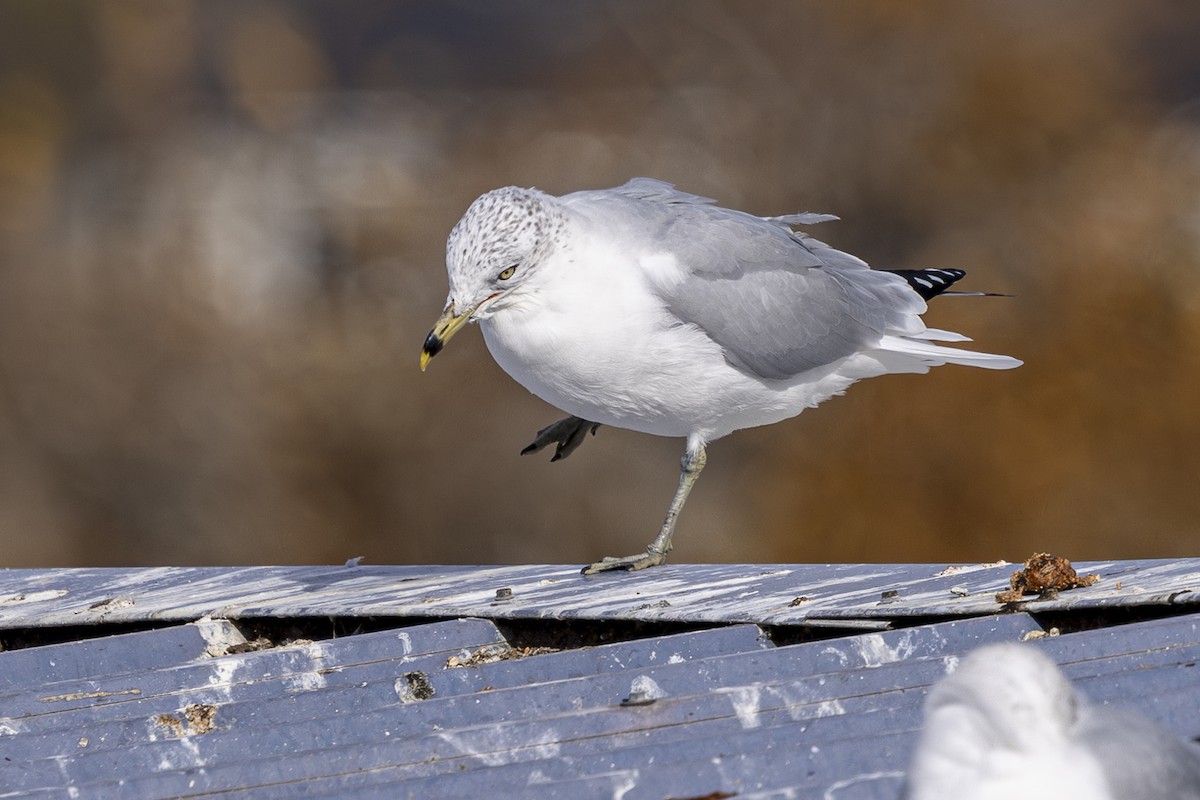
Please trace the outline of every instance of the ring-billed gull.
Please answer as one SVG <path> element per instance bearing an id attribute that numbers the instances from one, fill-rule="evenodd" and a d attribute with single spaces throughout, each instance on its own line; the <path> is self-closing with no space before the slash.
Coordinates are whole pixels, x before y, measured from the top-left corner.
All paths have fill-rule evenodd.
<path id="1" fill-rule="evenodd" d="M 908 775 L 905 800 L 1010 800 L 1015 797 L 1078 797 L 1090 800 L 1200 800 L 1200 751 L 1141 715 L 1114 708 L 1092 705 L 1079 697 L 1051 659 L 1030 645 L 1007 643 L 981 647 L 966 657 L 956 670 L 933 687 L 925 703 L 926 722 Z"/>
<path id="2" fill-rule="evenodd" d="M 467 322 L 479 322 L 489 350 L 500 366 L 528 390 L 572 416 L 539 431 L 526 453 L 555 444 L 554 460 L 568 456 L 599 424 L 687 439 L 679 483 L 659 533 L 642 554 L 592 563 L 584 572 L 638 569 L 664 563 L 679 513 L 706 460 L 706 444 L 736 430 L 779 422 L 842 392 L 856 380 L 888 373 L 925 373 L 932 366 L 950 363 L 997 369 L 1019 366 L 1014 358 L 940 346 L 935 341 L 967 341 L 959 334 L 926 328 L 920 317 L 930 299 L 963 276 L 962 270 L 880 271 L 793 228 L 837 217 L 807 213 L 764 218 L 724 208 L 658 180 L 637 178 L 617 188 L 552 196 L 537 190 L 509 187 L 485 193 L 472 204 L 448 237 L 446 258 L 450 290 L 444 311 L 423 344 L 421 370 Z"/>

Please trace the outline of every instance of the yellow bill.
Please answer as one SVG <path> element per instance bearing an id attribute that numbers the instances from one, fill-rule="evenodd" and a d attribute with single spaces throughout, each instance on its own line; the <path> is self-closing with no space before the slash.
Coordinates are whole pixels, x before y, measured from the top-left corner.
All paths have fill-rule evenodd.
<path id="1" fill-rule="evenodd" d="M 439 353 L 447 342 L 452 338 L 454 334 L 468 322 L 475 309 L 471 309 L 464 313 L 457 314 L 452 303 L 446 308 L 427 337 L 424 342 L 419 361 L 420 368 L 423 372 L 432 358 Z"/>

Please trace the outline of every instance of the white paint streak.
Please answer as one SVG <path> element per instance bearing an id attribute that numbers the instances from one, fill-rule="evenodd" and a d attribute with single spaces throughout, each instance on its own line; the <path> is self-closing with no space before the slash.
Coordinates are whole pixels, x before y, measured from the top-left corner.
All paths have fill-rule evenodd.
<path id="1" fill-rule="evenodd" d="M 489 728 L 455 732 L 442 732 L 437 735 L 461 754 L 476 758 L 486 766 L 492 767 L 501 766 L 519 761 L 546 759 L 557 757 L 560 751 L 559 736 L 556 730 L 541 731 L 533 742 L 514 747 L 511 737 L 504 728 Z"/>
<path id="2" fill-rule="evenodd" d="M 823 796 L 824 800 L 837 800 L 837 794 L 840 790 L 863 783 L 874 782 L 882 780 L 897 781 L 902 781 L 906 774 L 901 771 L 880 771 L 871 773 L 865 773 L 835 782 L 826 789 Z"/>
<path id="3" fill-rule="evenodd" d="M 413 650 L 413 644 L 410 635 L 406 632 L 399 632 L 397 636 L 403 648 L 403 655 L 407 656 L 411 654 Z"/>
<path id="4" fill-rule="evenodd" d="M 192 759 L 192 765 L 198 767 L 202 767 L 206 765 L 206 759 L 201 755 L 199 747 L 198 737 L 188 736 L 178 740 L 183 750 L 187 751 Z"/>
<path id="5" fill-rule="evenodd" d="M 173 578 L 186 574 L 186 570 L 174 567 L 149 567 L 126 572 L 113 572 L 107 586 L 114 587 L 143 587 L 148 584 L 159 583 L 169 584 Z M 191 588 L 184 584 L 188 591 Z"/>
<path id="6" fill-rule="evenodd" d="M 242 663 L 237 657 L 223 657 L 210 662 L 212 666 L 208 679 L 208 686 L 220 692 L 223 699 L 232 700 L 232 687 L 235 682 L 235 676 Z"/>
<path id="7" fill-rule="evenodd" d="M 309 665 L 314 669 L 318 668 L 322 665 L 330 660 L 328 648 L 324 642 L 312 642 L 303 646 L 302 653 L 309 661 Z"/>
<path id="8" fill-rule="evenodd" d="M 638 770 L 634 769 L 613 775 L 614 783 L 612 796 L 613 800 L 623 800 L 626 794 L 637 786 Z"/>
<path id="9" fill-rule="evenodd" d="M 314 670 L 291 675 L 286 679 L 286 683 L 289 689 L 299 691 L 311 691 L 327 687 L 327 682 L 325 676 Z"/>
<path id="10" fill-rule="evenodd" d="M 569 602 L 573 611 L 598 610 L 625 611 L 630 603 L 642 603 L 648 595 L 669 600 L 674 607 L 701 608 L 710 600 L 718 600 L 727 605 L 732 590 L 742 587 L 755 585 L 760 578 L 760 574 L 754 573 L 717 580 L 707 580 L 701 588 L 691 579 L 659 579 L 640 583 L 636 589 L 616 587 L 583 595 L 566 585 L 560 592 L 540 593 L 539 602 L 549 607 L 558 602 Z M 846 583 L 859 580 L 863 576 L 853 576 L 826 583 Z M 454 601 L 454 597 L 439 598 L 439 603 Z M 770 603 L 777 604 L 777 599 L 770 599 Z"/>
<path id="11" fill-rule="evenodd" d="M 190 736 L 179 737 L 168 740 L 179 747 L 164 750 L 157 766 L 158 771 L 173 771 L 206 766 L 206 760 L 199 751 L 198 737 Z"/>
<path id="12" fill-rule="evenodd" d="M 844 708 L 838 699 L 830 699 L 817 704 L 815 718 L 821 718 L 842 715 L 846 713 Z"/>
<path id="13" fill-rule="evenodd" d="M 631 696 L 638 693 L 647 698 L 654 699 L 659 699 L 667 696 L 665 692 L 651 677 L 640 675 L 632 679 L 630 691 Z"/>
<path id="14" fill-rule="evenodd" d="M 760 707 L 760 688 L 756 685 L 746 687 L 733 687 L 717 689 L 717 692 L 728 695 L 734 710 L 743 728 L 750 729 L 759 727 L 761 722 L 757 715 Z"/>
<path id="15" fill-rule="evenodd" d="M 43 590 L 41 591 L 10 595 L 0 598 L 0 606 L 13 605 L 51 600 L 68 594 L 68 590 Z"/>
<path id="16" fill-rule="evenodd" d="M 876 633 L 865 634 L 855 638 L 855 643 L 865 667 L 876 667 L 897 662 L 903 660 L 911 655 L 913 650 L 912 634 L 906 631 L 899 639 L 895 646 L 889 646 L 884 635 Z"/>
<path id="17" fill-rule="evenodd" d="M 944 577 L 973 572 L 981 570 L 1009 566 L 1009 562 L 1002 560 L 993 562 L 968 565 L 951 565 L 939 572 L 935 573 L 933 577 Z"/>
<path id="18" fill-rule="evenodd" d="M 840 666 L 844 667 L 848 666 L 849 659 L 844 651 L 836 647 L 828 646 L 821 651 L 823 655 L 834 657 L 838 662 Z"/>
<path id="19" fill-rule="evenodd" d="M 241 661 L 235 657 L 227 657 L 214 662 L 212 671 L 208 680 L 209 686 L 215 688 L 227 688 L 234 683 L 235 676 L 241 665 Z"/>
<path id="20" fill-rule="evenodd" d="M 806 710 L 813 700 L 802 683 L 786 683 L 765 687 L 766 692 L 770 695 L 779 699 L 784 709 L 793 720 L 807 719 L 810 715 Z"/>

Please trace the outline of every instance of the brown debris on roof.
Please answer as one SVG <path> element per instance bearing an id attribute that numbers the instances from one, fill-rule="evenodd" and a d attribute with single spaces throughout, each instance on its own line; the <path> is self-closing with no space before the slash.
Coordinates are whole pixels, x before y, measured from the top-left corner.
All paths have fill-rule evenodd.
<path id="1" fill-rule="evenodd" d="M 486 664 L 524 658 L 530 656 L 556 652 L 556 648 L 544 647 L 515 647 L 505 644 L 495 644 L 481 647 L 467 655 L 455 655 L 450 657 L 445 664 L 445 668 L 477 667 Z"/>
<path id="2" fill-rule="evenodd" d="M 1026 560 L 1022 569 L 1013 572 L 1010 578 L 1010 589 L 996 594 L 996 601 L 1002 603 L 1019 602 L 1027 595 L 1051 596 L 1061 590 L 1090 586 L 1100 579 L 1098 574 L 1079 576 L 1069 560 L 1046 553 L 1036 553 Z"/>

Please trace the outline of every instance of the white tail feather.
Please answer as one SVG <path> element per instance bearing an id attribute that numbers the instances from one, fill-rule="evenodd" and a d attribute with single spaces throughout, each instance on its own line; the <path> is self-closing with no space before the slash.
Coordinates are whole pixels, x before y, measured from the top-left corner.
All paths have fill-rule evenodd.
<path id="1" fill-rule="evenodd" d="M 991 369 L 1010 369 L 1020 366 L 1023 362 L 1017 359 L 1007 356 L 953 348 L 933 344 L 926 340 L 899 336 L 884 335 L 877 348 L 884 351 L 912 356 L 931 366 L 949 363 Z M 939 331 L 926 331 L 925 334 L 934 333 L 942 334 L 947 332 Z M 959 339 L 947 339 L 951 341 L 959 341 Z"/>
<path id="2" fill-rule="evenodd" d="M 969 337 L 955 332 L 940 329 L 928 328 L 920 333 L 914 334 L 907 334 L 909 337 L 917 339 L 951 342 L 968 342 L 973 340 Z"/>

